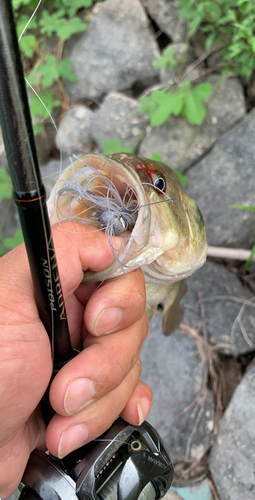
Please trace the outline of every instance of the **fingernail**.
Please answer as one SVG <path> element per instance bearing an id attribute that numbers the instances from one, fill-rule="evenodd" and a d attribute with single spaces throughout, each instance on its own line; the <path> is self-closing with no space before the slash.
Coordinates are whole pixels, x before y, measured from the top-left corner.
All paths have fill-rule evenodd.
<path id="1" fill-rule="evenodd" d="M 73 451 L 82 446 L 87 442 L 88 436 L 88 432 L 85 426 L 81 425 L 76 425 L 71 427 L 63 432 L 61 436 L 59 445 L 58 450 L 58 457 L 61 459 L 68 454 Z"/>
<path id="2" fill-rule="evenodd" d="M 144 422 L 148 415 L 150 410 L 150 403 L 148 399 L 144 397 L 145 398 L 141 398 L 137 403 L 137 408 L 139 421 L 138 425 L 140 425 Z"/>
<path id="3" fill-rule="evenodd" d="M 96 392 L 94 384 L 91 380 L 83 378 L 77 378 L 69 383 L 65 396 L 64 401 L 64 407 L 67 414 L 71 415 L 81 410 L 85 405 L 89 403 L 91 399 L 95 396 Z"/>
<path id="4" fill-rule="evenodd" d="M 95 323 L 95 326 L 94 331 L 96 335 L 100 335 L 109 333 L 115 330 L 121 321 L 122 317 L 122 313 L 121 309 L 113 307 L 108 307 L 103 310 L 98 317 Z"/>

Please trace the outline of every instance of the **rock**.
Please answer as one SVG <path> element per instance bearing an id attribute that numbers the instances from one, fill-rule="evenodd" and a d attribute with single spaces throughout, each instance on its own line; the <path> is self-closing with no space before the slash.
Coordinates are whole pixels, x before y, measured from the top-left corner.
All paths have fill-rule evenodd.
<path id="1" fill-rule="evenodd" d="M 90 152 L 93 146 L 93 140 L 91 132 L 91 127 L 93 112 L 85 106 L 81 105 L 70 108 L 59 124 L 58 131 L 56 138 L 56 145 L 64 154 L 70 155 L 80 153 L 84 154 Z"/>
<path id="2" fill-rule="evenodd" d="M 178 43 L 186 41 L 187 31 L 187 21 L 184 19 L 179 19 L 179 10 L 177 6 L 178 2 L 174 0 L 147 0 L 147 6 L 150 16 L 155 20 L 158 25 L 172 40 L 174 42 Z"/>
<path id="3" fill-rule="evenodd" d="M 139 150 L 139 156 L 150 157 L 152 153 L 156 151 L 160 153 L 164 162 L 172 168 L 177 168 L 182 172 L 184 172 L 211 148 L 219 137 L 230 128 L 245 115 L 245 104 L 242 86 L 237 78 L 226 79 L 221 81 L 218 75 L 212 74 L 205 79 L 211 84 L 215 93 L 214 97 L 208 106 L 206 117 L 200 128 L 189 123 L 186 117 L 178 116 L 177 117 L 171 116 L 166 123 L 158 127 L 151 128 L 142 141 Z"/>
<path id="4" fill-rule="evenodd" d="M 254 297 L 245 286 L 242 285 L 237 276 L 230 272 L 223 266 L 213 262 L 207 261 L 204 266 L 191 276 L 187 280 L 188 291 L 182 299 L 181 304 L 183 311 L 183 322 L 196 326 L 201 329 L 201 309 L 199 304 L 198 292 L 201 292 L 206 316 L 206 327 L 209 339 L 212 344 L 218 346 L 218 351 L 225 354 L 237 356 L 255 350 L 255 304 Z M 236 320 L 242 306 L 245 301 L 252 301 L 253 306 L 246 305 L 241 316 L 243 333 L 239 324 Z M 245 339 L 246 335 L 249 343 Z"/>
<path id="5" fill-rule="evenodd" d="M 188 440 L 191 434 L 201 407 L 196 402 L 187 412 L 182 411 L 192 403 L 201 389 L 203 382 L 203 362 L 200 357 L 196 343 L 178 330 L 169 337 L 165 337 L 162 332 L 161 319 L 156 315 L 150 323 L 149 335 L 142 348 L 141 354 L 142 366 L 142 380 L 149 384 L 152 389 L 154 401 L 148 420 L 159 432 L 174 463 L 184 460 Z M 195 433 L 192 439 L 188 461 L 193 461 L 202 457 L 209 448 L 214 419 L 214 405 L 210 391 L 206 388 L 205 404 L 204 411 Z M 175 417 L 181 412 L 183 412 L 176 420 Z"/>
<path id="6" fill-rule="evenodd" d="M 177 63 L 172 70 L 168 70 L 165 68 L 160 68 L 159 73 L 160 71 L 160 81 L 164 84 L 173 84 L 178 77 L 183 73 L 184 69 L 190 65 L 195 59 L 193 55 L 191 50 L 186 43 L 174 43 L 169 45 L 163 50 L 168 50 L 172 48 L 174 50 L 173 54 L 173 58 Z"/>
<path id="7" fill-rule="evenodd" d="M 198 203 L 207 225 L 208 241 L 210 245 L 240 248 L 251 248 L 255 240 L 254 213 L 231 209 L 227 205 L 232 204 L 255 205 L 255 140 L 255 110 L 252 110 L 244 120 L 220 138 L 212 151 L 191 169 L 187 174 L 188 182 L 187 193 Z"/>
<path id="8" fill-rule="evenodd" d="M 137 101 L 118 93 L 112 92 L 106 97 L 99 110 L 94 113 L 92 120 L 92 134 L 97 143 L 102 145 L 101 141 L 104 139 L 111 140 L 115 138 L 119 138 L 122 145 L 132 146 L 135 142 L 148 122 L 148 118 L 144 115 L 139 114 L 140 105 Z"/>
<path id="9" fill-rule="evenodd" d="M 147 17 L 139 0 L 122 0 L 121 5 L 119 0 L 108 0 L 97 5 L 93 11 L 91 23 L 85 33 L 74 36 L 67 45 L 67 50 L 65 55 L 71 59 L 74 70 L 78 78 L 76 83 L 65 82 L 65 88 L 72 99 L 81 99 L 85 98 L 96 99 L 111 91 L 120 91 L 131 88 L 135 83 L 141 83 L 145 86 L 153 83 L 158 74 L 153 64 L 155 58 L 159 56 L 157 45 L 149 29 Z"/>
<path id="10" fill-rule="evenodd" d="M 70 163 L 70 160 L 71 159 L 67 158 L 62 160 L 51 160 L 41 167 L 41 173 L 43 182 L 46 189 L 47 197 L 48 198 L 50 193 L 58 179 L 61 171 L 65 169 Z"/>
<path id="11" fill-rule="evenodd" d="M 216 487 L 220 495 L 221 500 L 254 500 L 255 494 L 255 453 L 254 449 L 255 435 L 255 429 L 253 416 L 255 411 L 255 366 L 253 366 L 243 379 L 237 388 L 228 407 L 223 417 L 220 422 L 217 439 L 211 451 L 209 463 L 211 473 Z"/>

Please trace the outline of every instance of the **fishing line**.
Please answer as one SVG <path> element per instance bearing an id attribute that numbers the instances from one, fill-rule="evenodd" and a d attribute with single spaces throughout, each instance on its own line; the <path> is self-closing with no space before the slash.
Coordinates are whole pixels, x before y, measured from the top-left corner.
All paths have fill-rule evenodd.
<path id="1" fill-rule="evenodd" d="M 39 0 L 39 1 L 36 7 L 35 8 L 35 9 L 27 23 L 24 28 L 18 39 L 18 41 L 19 43 L 23 35 L 33 18 L 42 1 L 43 0 Z"/>
<path id="2" fill-rule="evenodd" d="M 50 112 L 46 105 L 43 101 L 39 95 L 27 79 L 24 77 L 26 83 L 41 103 L 46 111 L 49 117 L 56 132 L 57 133 L 58 133 L 58 129 L 56 123 L 53 118 L 53 117 Z M 39 0 L 39 1 L 27 23 L 18 39 L 19 43 L 23 35 L 27 29 L 37 11 L 39 7 L 43 0 Z M 62 167 L 63 161 L 63 152 L 61 146 L 59 150 L 60 152 L 60 164 L 59 175 L 60 175 Z M 47 177 L 43 177 L 43 179 L 45 178 Z M 53 175 L 55 174 L 50 174 Z M 51 176 L 46 176 L 49 177 Z"/>

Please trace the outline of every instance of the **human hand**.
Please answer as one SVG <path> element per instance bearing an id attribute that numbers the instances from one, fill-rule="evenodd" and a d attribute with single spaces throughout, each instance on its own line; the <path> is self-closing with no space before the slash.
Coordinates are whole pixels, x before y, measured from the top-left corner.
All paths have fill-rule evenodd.
<path id="1" fill-rule="evenodd" d="M 152 403 L 152 396 L 149 387 L 139 379 L 141 368 L 139 353 L 148 331 L 148 321 L 145 312 L 145 289 L 142 271 L 137 270 L 105 283 L 95 291 L 97 284 L 80 285 L 83 270 L 102 270 L 114 260 L 104 233 L 92 231 L 88 227 L 69 222 L 55 225 L 52 229 L 59 270 L 65 301 L 70 332 L 73 347 L 82 352 L 62 368 L 51 384 L 50 397 L 51 404 L 56 413 L 46 429 L 41 413 L 39 403 L 49 383 L 52 369 L 51 352 L 48 336 L 39 318 L 34 298 L 33 287 L 25 247 L 21 245 L 0 259 L 0 321 L 1 325 L 0 338 L 1 352 L 0 373 L 0 497 L 4 499 L 13 493 L 21 479 L 30 454 L 35 448 L 48 449 L 54 455 L 61 457 L 97 437 L 109 427 L 119 415 L 131 424 L 138 425 L 147 417 Z"/>

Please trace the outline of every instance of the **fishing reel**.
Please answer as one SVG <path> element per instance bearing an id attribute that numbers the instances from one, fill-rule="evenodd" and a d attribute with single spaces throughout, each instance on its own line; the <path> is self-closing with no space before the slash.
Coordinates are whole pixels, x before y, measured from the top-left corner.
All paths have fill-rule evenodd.
<path id="1" fill-rule="evenodd" d="M 25 485 L 18 500 L 154 500 L 162 498 L 170 487 L 173 480 L 174 473 L 171 461 L 160 437 L 155 429 L 146 420 L 141 426 L 133 426 L 119 418 L 114 423 L 109 430 L 99 438 L 71 453 L 61 461 L 49 454 L 36 450 L 32 453 L 22 480 Z"/>

